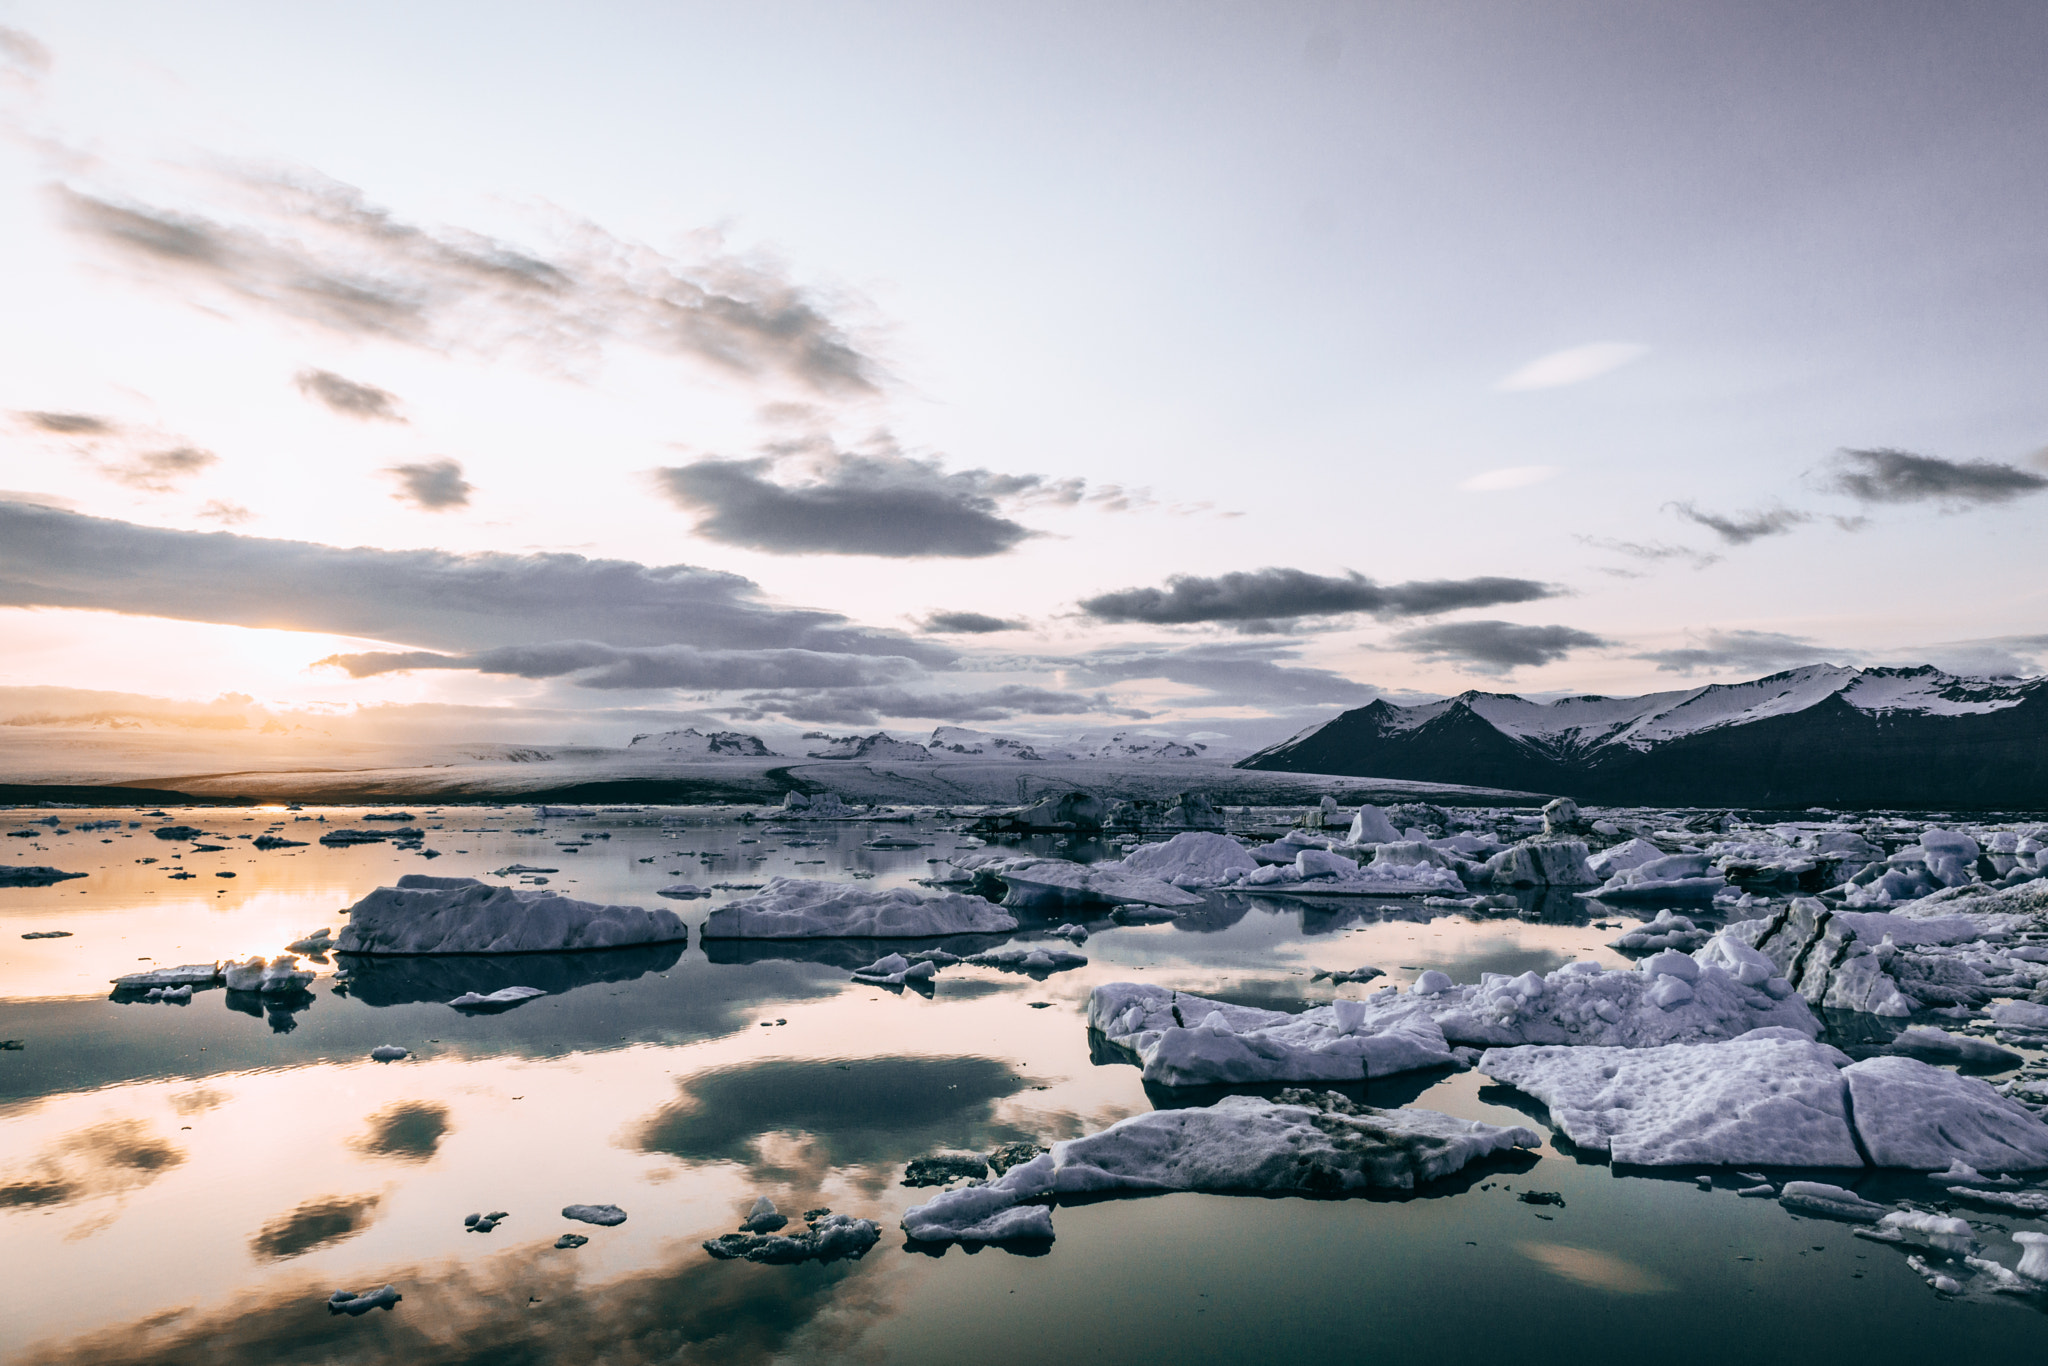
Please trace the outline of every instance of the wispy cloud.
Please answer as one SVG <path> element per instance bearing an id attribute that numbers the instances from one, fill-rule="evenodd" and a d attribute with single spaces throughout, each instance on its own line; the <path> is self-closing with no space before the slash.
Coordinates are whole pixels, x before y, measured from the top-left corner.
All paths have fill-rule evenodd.
<path id="1" fill-rule="evenodd" d="M 831 653 L 798 649 L 706 650 L 686 645 L 619 647 L 592 641 L 572 640 L 513 646 L 457 656 L 426 652 L 373 652 L 333 655 L 318 661 L 316 666 L 338 668 L 357 678 L 416 671 L 463 671 L 537 679 L 567 678 L 580 687 L 608 690 L 637 689 L 730 690 L 772 688 L 842 688 L 898 681 L 923 673 L 914 661 L 901 657 Z"/>
<path id="2" fill-rule="evenodd" d="M 1838 455 L 1824 487 L 1864 502 L 1893 504 L 1935 502 L 1956 508 L 2007 502 L 2048 488 L 2048 477 L 2008 464 L 1984 460 L 1959 462 L 1892 449 L 1850 450 Z"/>
<path id="3" fill-rule="evenodd" d="M 115 461 L 101 462 L 99 468 L 104 475 L 120 483 L 146 492 L 165 493 L 173 491 L 185 480 L 218 463 L 220 458 L 210 452 L 187 445 L 169 449 L 143 452 Z"/>
<path id="4" fill-rule="evenodd" d="M 444 511 L 468 505 L 474 486 L 465 479 L 461 463 L 449 458 L 429 462 L 395 465 L 384 471 L 399 482 L 400 488 L 392 497 L 424 511 Z"/>
<path id="5" fill-rule="evenodd" d="M 250 173 L 203 184 L 216 200 L 235 200 L 240 221 L 229 221 L 220 208 L 175 209 L 116 195 L 60 186 L 56 193 L 69 226 L 82 237 L 109 249 L 154 280 L 253 304 L 291 319 L 352 336 L 374 336 L 433 348 L 525 349 L 557 367 L 622 342 L 752 377 L 779 377 L 823 394 L 866 394 L 878 386 L 878 368 L 821 301 L 768 261 L 734 254 L 710 234 L 686 260 L 616 237 L 589 223 L 567 223 L 554 250 L 529 249 L 459 228 L 430 229 L 405 221 L 350 186 L 308 174 L 294 178 Z"/>
<path id="6" fill-rule="evenodd" d="M 394 394 L 372 385 L 356 382 L 326 370 L 308 369 L 295 376 L 295 384 L 303 394 L 322 403 L 336 413 L 362 420 L 382 420 L 402 423 L 406 419 L 398 412 L 398 400 Z"/>
<path id="7" fill-rule="evenodd" d="M 1088 615 L 1107 622 L 1171 625 L 1226 623 L 1245 633 L 1267 633 L 1291 630 L 1302 618 L 1323 618 L 1365 613 L 1387 617 L 1422 616 L 1474 607 L 1525 602 L 1556 596 L 1558 588 L 1531 580 L 1492 576 L 1458 580 L 1416 581 L 1383 586 L 1361 575 L 1326 576 L 1295 569 L 1272 567 L 1217 576 L 1174 575 L 1163 588 L 1130 588 L 1083 599 L 1079 605 Z"/>
<path id="8" fill-rule="evenodd" d="M 1788 534 L 1798 526 L 1813 521 L 1811 513 L 1779 506 L 1735 514 L 1721 514 L 1703 511 L 1689 500 L 1667 504 L 1666 509 L 1689 521 L 1712 530 L 1728 545 L 1742 545 L 1766 537 Z"/>
<path id="9" fill-rule="evenodd" d="M 1577 535 L 1573 538 L 1590 547 L 1609 551 L 1647 562 L 1682 560 L 1696 569 L 1703 569 L 1722 560 L 1720 555 L 1691 548 L 1658 542 L 1634 542 L 1621 539 Z"/>
<path id="10" fill-rule="evenodd" d="M 198 518 L 217 522 L 224 526 L 242 525 L 255 519 L 256 514 L 245 506 L 226 500 L 209 500 L 197 513 Z"/>
<path id="11" fill-rule="evenodd" d="M 1152 712 L 1115 703 L 1103 693 L 1087 694 L 1027 685 L 1008 685 L 974 692 L 913 691 L 899 688 L 844 689 L 746 694 L 732 714 L 737 719 L 754 719 L 777 714 L 793 722 L 871 726 L 889 718 L 964 723 L 1000 721 L 1018 716 L 1053 716 L 1076 717 L 1103 715 L 1139 720 L 1148 719 Z"/>
<path id="12" fill-rule="evenodd" d="M 70 412 L 28 411 L 16 415 L 35 430 L 57 435 L 90 437 L 110 435 L 118 430 L 117 425 L 108 419 L 88 414 Z"/>
<path id="13" fill-rule="evenodd" d="M 1579 346 L 1546 354 L 1513 371 L 1498 382 L 1496 389 L 1511 392 L 1545 389 L 1581 383 L 1611 372 L 1646 355 L 1649 348 L 1640 344 L 1617 342 L 1603 342 Z"/>
<path id="14" fill-rule="evenodd" d="M 1075 658 L 1044 661 L 1062 668 L 1071 681 L 1099 684 L 1158 680 L 1204 690 L 1205 696 L 1183 700 L 1186 705 L 1239 707 L 1281 711 L 1332 705 L 1360 705 L 1380 695 L 1381 690 L 1334 671 L 1292 663 L 1302 657 L 1299 649 L 1281 642 L 1221 641 L 1176 648 L 1140 647 L 1109 647 Z"/>
<path id="15" fill-rule="evenodd" d="M 1861 651 L 1822 646 L 1808 638 L 1779 633 L 1740 629 L 1710 630 L 1687 634 L 1692 643 L 1684 647 L 1639 653 L 1634 658 L 1653 663 L 1659 671 L 1691 675 L 1702 672 L 1741 671 L 1763 674 L 1817 662 L 1855 662 L 1864 657 Z"/>
<path id="16" fill-rule="evenodd" d="M 1558 467 L 1546 465 L 1534 465 L 1504 468 L 1488 471 L 1468 477 L 1457 484 L 1460 490 L 1470 492 L 1495 492 L 1527 487 L 1550 479 L 1559 472 Z"/>
<path id="17" fill-rule="evenodd" d="M 1488 672 L 1506 672 L 1521 666 L 1538 666 L 1561 660 L 1577 650 L 1607 646 L 1612 643 L 1598 635 L 1561 625 L 1525 625 L 1495 620 L 1484 620 L 1434 624 L 1398 633 L 1388 642 L 1392 648 L 1423 658 L 1449 660 Z"/>

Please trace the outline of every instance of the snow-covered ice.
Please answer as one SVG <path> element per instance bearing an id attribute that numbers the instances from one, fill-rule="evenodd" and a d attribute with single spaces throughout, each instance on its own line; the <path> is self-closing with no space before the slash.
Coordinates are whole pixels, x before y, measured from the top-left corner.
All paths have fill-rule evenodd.
<path id="1" fill-rule="evenodd" d="M 1361 1001 L 1338 1001 L 1297 1014 L 1222 1003 L 1144 983 L 1119 982 L 1102 985 L 1090 992 L 1088 1025 L 1138 1058 L 1146 1080 L 1168 1086 L 1313 1081 L 1353 1081 L 1454 1063 L 1450 1047 L 1425 1006 L 1413 1001 L 1374 1011 Z"/>
<path id="2" fill-rule="evenodd" d="M 446 1002 L 451 1007 L 468 1010 L 486 1010 L 507 1008 L 546 994 L 542 989 L 520 985 L 511 985 L 489 993 L 467 992 Z"/>
<path id="3" fill-rule="evenodd" d="M 1700 928 L 1689 918 L 1666 909 L 1660 910 L 1654 919 L 1609 941 L 1609 947 L 1625 952 L 1648 952 L 1672 949 L 1689 952 L 1699 949 L 1712 938 L 1712 931 Z"/>
<path id="4" fill-rule="evenodd" d="M 683 941 L 688 931 L 673 911 L 579 901 L 550 891 L 496 886 L 471 878 L 406 875 L 393 887 L 380 887 L 350 908 L 350 922 L 335 944 L 339 953 L 414 955 L 584 950 Z"/>
<path id="5" fill-rule="evenodd" d="M 900 954 L 888 954 L 868 966 L 853 970 L 852 976 L 855 981 L 873 985 L 900 986 L 913 982 L 927 982 L 936 976 L 939 964 L 929 960 L 913 963 Z"/>
<path id="6" fill-rule="evenodd" d="M 1187 831 L 1161 843 L 1143 845 L 1124 856 L 1117 866 L 1128 874 L 1156 879 L 1181 888 L 1203 889 L 1223 886 L 1235 872 L 1240 877 L 1259 868 L 1259 862 L 1239 841 L 1223 834 L 1206 831 Z"/>
<path id="7" fill-rule="evenodd" d="M 230 962 L 223 965 L 221 975 L 228 990 L 258 992 L 268 994 L 290 994 L 302 991 L 314 980 L 315 972 L 298 969 L 296 955 L 287 953 L 267 961 L 259 955 L 240 963 Z"/>
<path id="8" fill-rule="evenodd" d="M 1849 1061 L 1841 1052 L 1793 1031 L 1769 1028 L 1728 1041 L 1633 1049 L 1602 1047 L 1523 1047 L 1487 1050 L 1477 1069 L 1546 1103 L 1553 1124 L 1580 1147 L 1610 1153 L 1615 1163 L 1659 1166 L 1752 1164 L 1817 1167 L 1862 1165 L 1845 1108 L 1845 1090 L 1838 1068 Z"/>
<path id="9" fill-rule="evenodd" d="M 1958 1160 L 1981 1171 L 2021 1171 L 2048 1168 L 2048 1125 L 1977 1077 L 1965 1077 L 1909 1057 L 1887 1056 L 1864 1059 L 1843 1070 L 1857 1131 L 1873 1165 L 1939 1172 Z"/>
<path id="10" fill-rule="evenodd" d="M 754 895 L 729 902 L 710 913 L 701 935 L 704 939 L 903 938 L 1014 931 L 1018 921 L 1002 910 L 980 897 L 947 893 L 926 897 L 906 888 L 877 889 L 853 883 L 775 877 Z"/>
<path id="11" fill-rule="evenodd" d="M 1203 897 L 1152 876 L 1133 873 L 1114 863 L 1086 865 L 1059 859 L 1016 858 L 983 864 L 983 870 L 1001 879 L 1007 888 L 1003 906 L 1043 912 L 1087 905 L 1133 905 L 1175 909 L 1202 904 Z"/>
<path id="12" fill-rule="evenodd" d="M 1381 1110 L 1355 1104 L 1337 1094 L 1287 1091 L 1274 1100 L 1231 1095 L 1206 1108 L 1155 1111 L 1132 1116 L 1100 1132 L 1054 1145 L 1051 1151 L 986 1184 L 948 1191 L 906 1212 L 901 1226 L 918 1241 L 991 1241 L 1052 1237 L 1050 1214 L 1029 1202 L 1059 1195 L 1121 1190 L 1268 1193 L 1330 1193 L 1374 1187 L 1404 1189 L 1446 1177 L 1491 1154 L 1539 1146 L 1540 1136 L 1521 1126 L 1501 1127 L 1418 1109 Z"/>

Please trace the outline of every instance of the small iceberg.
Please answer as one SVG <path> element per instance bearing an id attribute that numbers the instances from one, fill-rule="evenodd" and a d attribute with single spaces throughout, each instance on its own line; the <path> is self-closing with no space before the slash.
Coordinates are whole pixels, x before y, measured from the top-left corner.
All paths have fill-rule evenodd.
<path id="1" fill-rule="evenodd" d="M 562 1208 L 561 1217 L 594 1225 L 609 1227 L 624 1223 L 627 1218 L 626 1212 L 618 1206 L 609 1204 L 574 1204 Z"/>
<path id="2" fill-rule="evenodd" d="M 710 913 L 700 937 L 708 939 L 904 938 L 1015 931 L 1018 921 L 984 899 L 955 893 L 926 897 L 905 888 L 876 889 L 850 883 L 776 877 L 754 895 L 729 902 Z"/>
<path id="3" fill-rule="evenodd" d="M 404 1298 L 392 1285 L 387 1284 L 379 1289 L 360 1293 L 346 1290 L 335 1290 L 326 1303 L 330 1314 L 358 1316 L 378 1308 L 389 1310 Z"/>
<path id="4" fill-rule="evenodd" d="M 446 1002 L 453 1008 L 481 1013 L 505 1010 L 548 993 L 538 988 L 514 984 L 489 993 L 467 992 Z"/>

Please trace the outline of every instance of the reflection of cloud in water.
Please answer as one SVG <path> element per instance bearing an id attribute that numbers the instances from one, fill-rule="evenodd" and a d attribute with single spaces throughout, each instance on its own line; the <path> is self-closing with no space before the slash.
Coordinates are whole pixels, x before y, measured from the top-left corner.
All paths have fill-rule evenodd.
<path id="1" fill-rule="evenodd" d="M 1559 1244 L 1524 1242 L 1517 1245 L 1518 1251 L 1559 1277 L 1587 1288 L 1617 1294 L 1636 1295 L 1669 1293 L 1673 1288 L 1666 1280 L 1647 1269 L 1598 1251 Z"/>
<path id="2" fill-rule="evenodd" d="M 371 1223 L 381 1197 L 368 1195 L 351 1198 L 331 1196 L 305 1202 L 289 1213 L 265 1225 L 250 1241 L 252 1254 L 260 1261 L 284 1260 L 336 1243 L 360 1231 Z"/>
<path id="3" fill-rule="evenodd" d="M 881 1057 L 846 1061 L 776 1060 L 714 1070 L 681 1082 L 682 1097 L 647 1120 L 631 1141 L 636 1147 L 693 1161 L 738 1161 L 774 1171 L 897 1163 L 939 1146 L 982 1147 L 1030 1135 L 991 1122 L 994 1104 L 1031 1084 L 1004 1063 L 988 1058 Z M 765 1137 L 795 1133 L 803 1138 Z"/>
<path id="4" fill-rule="evenodd" d="M 448 1108 L 437 1103 L 413 1101 L 396 1104 L 370 1117 L 368 1131 L 351 1142 L 353 1149 L 371 1156 L 387 1157 L 406 1162 L 426 1162 L 436 1154 L 439 1142 L 449 1129 Z"/>
<path id="5" fill-rule="evenodd" d="M 1524 946 L 1514 941 L 1490 940 L 1466 953 L 1445 953 L 1440 950 L 1431 950 L 1424 953 L 1430 965 L 1444 971 L 1459 983 L 1479 982 L 1481 973 L 1490 972 L 1516 976 L 1531 970 L 1543 975 L 1574 960 L 1573 956 L 1550 948 Z"/>
<path id="6" fill-rule="evenodd" d="M 703 939 L 700 946 L 711 963 L 726 965 L 787 961 L 810 963 L 852 970 L 864 967 L 891 953 L 907 955 L 925 949 L 941 949 L 962 956 L 986 951 L 1010 942 L 1012 935 L 1006 934 L 970 934 L 917 938 L 835 938 L 792 940 L 742 939 Z"/>
<path id="7" fill-rule="evenodd" d="M 201 1085 L 192 1090 L 171 1096 L 169 1100 L 174 1110 L 182 1116 L 204 1113 L 227 1102 L 231 1098 L 226 1094 Z"/>
<path id="8" fill-rule="evenodd" d="M 386 1266 L 356 1277 L 359 1282 L 394 1283 L 406 1298 L 394 1311 L 357 1318 L 329 1315 L 320 1307 L 334 1288 L 325 1279 L 294 1284 L 266 1281 L 261 1289 L 206 1314 L 167 1315 L 108 1328 L 17 1360 L 37 1366 L 150 1366 L 163 1361 L 204 1361 L 209 1366 L 318 1362 L 402 1362 L 409 1366 L 463 1366 L 477 1362 L 603 1361 L 609 1366 L 637 1366 L 714 1356 L 721 1366 L 755 1366 L 777 1358 L 819 1360 L 848 1356 L 870 1324 L 889 1312 L 873 1259 L 821 1267 L 766 1268 L 745 1262 L 712 1262 L 692 1239 L 675 1261 L 592 1286 L 578 1283 L 588 1264 L 573 1254 L 538 1248 L 507 1253 L 470 1266 Z"/>
<path id="9" fill-rule="evenodd" d="M 557 996 L 586 985 L 632 981 L 649 974 L 669 971 L 682 958 L 683 945 L 673 944 L 563 954 L 457 955 L 419 957 L 339 956 L 339 965 L 347 975 L 346 994 L 365 1005 L 380 1007 L 426 1002 L 445 1002 L 470 991 L 486 995 L 510 985 L 531 986 Z"/>
<path id="10" fill-rule="evenodd" d="M 142 1121 L 133 1118 L 109 1121 L 69 1134 L 27 1164 L 28 1170 L 0 1184 L 0 1208 L 53 1206 L 105 1194 L 117 1193 L 143 1186 L 184 1160 L 184 1153 L 150 1131 Z"/>

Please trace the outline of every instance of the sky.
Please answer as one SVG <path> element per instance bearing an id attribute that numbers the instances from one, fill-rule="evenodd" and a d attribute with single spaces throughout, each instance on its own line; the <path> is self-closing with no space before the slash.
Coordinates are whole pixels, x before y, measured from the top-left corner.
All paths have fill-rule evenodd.
<path id="1" fill-rule="evenodd" d="M 0 4 L 0 711 L 53 720 L 121 707 L 202 710 L 224 696 L 277 714 L 462 720 L 471 730 L 615 743 L 652 724 L 915 734 L 944 723 L 1040 736 L 1128 726 L 1250 748 L 1382 695 L 1637 693 L 1735 681 L 1817 661 L 2033 676 L 2048 663 L 2048 100 L 2048 9 L 2034 3 L 794 4 Z"/>

